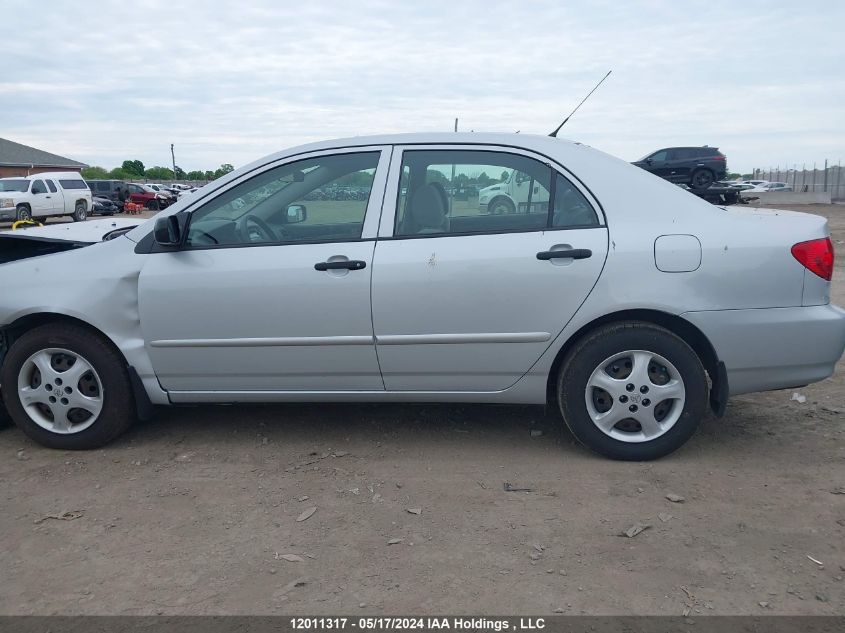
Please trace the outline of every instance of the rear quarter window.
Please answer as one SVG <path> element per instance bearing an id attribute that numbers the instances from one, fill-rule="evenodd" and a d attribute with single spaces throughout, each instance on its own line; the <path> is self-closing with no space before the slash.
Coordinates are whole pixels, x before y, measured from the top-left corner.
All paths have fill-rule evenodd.
<path id="1" fill-rule="evenodd" d="M 84 190 L 89 188 L 83 179 L 64 179 L 62 180 L 58 180 L 63 189 L 70 190 Z"/>

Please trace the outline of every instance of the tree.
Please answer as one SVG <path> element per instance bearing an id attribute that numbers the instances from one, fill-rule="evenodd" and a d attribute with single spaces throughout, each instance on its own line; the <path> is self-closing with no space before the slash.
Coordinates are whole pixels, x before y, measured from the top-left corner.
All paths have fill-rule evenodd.
<path id="1" fill-rule="evenodd" d="M 174 180 L 174 173 L 170 168 L 158 166 L 146 168 L 145 173 L 146 178 L 153 180 Z"/>
<path id="2" fill-rule="evenodd" d="M 205 172 L 198 170 L 188 171 L 184 179 L 195 181 L 204 180 L 206 179 Z"/>
<path id="3" fill-rule="evenodd" d="M 481 172 L 476 179 L 477 184 L 482 188 L 494 183 L 495 181 L 486 174 L 486 172 Z"/>
<path id="4" fill-rule="evenodd" d="M 108 171 L 105 168 L 97 166 L 92 166 L 81 169 L 81 173 L 82 177 L 87 180 L 96 179 L 107 179 L 109 175 Z"/>
<path id="5" fill-rule="evenodd" d="M 145 173 L 144 163 L 139 160 L 125 160 L 122 164 L 122 168 L 126 173 L 131 174 L 138 177 L 143 177 Z"/>
<path id="6" fill-rule="evenodd" d="M 223 164 L 214 172 L 213 177 L 214 179 L 219 178 L 233 171 L 234 167 L 230 164 Z"/>
<path id="7" fill-rule="evenodd" d="M 427 169 L 426 182 L 429 183 L 439 182 L 444 185 L 449 184 L 449 180 L 445 174 L 438 170 L 431 169 Z"/>
<path id="8" fill-rule="evenodd" d="M 182 168 L 177 165 L 176 167 L 175 165 L 175 178 L 181 180 L 187 179 L 186 178 L 186 173 Z"/>
<path id="9" fill-rule="evenodd" d="M 108 179 L 121 180 L 134 180 L 138 175 L 130 173 L 121 168 L 113 168 L 108 174 Z"/>

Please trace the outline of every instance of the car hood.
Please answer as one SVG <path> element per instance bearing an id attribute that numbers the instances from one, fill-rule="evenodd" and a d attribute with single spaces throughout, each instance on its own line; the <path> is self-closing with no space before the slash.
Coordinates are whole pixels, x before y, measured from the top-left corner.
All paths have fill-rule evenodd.
<path id="1" fill-rule="evenodd" d="M 29 195 L 28 192 L 12 191 L 0 191 L 0 198 L 5 198 L 18 199 L 27 197 Z"/>
<path id="2" fill-rule="evenodd" d="M 22 228 L 15 230 L 0 231 L 0 264 L 84 247 L 97 242 L 107 241 L 133 228 L 139 224 L 138 220 L 122 219 L 110 219 L 106 220 L 90 220 L 85 222 L 53 224 L 47 226 Z"/>

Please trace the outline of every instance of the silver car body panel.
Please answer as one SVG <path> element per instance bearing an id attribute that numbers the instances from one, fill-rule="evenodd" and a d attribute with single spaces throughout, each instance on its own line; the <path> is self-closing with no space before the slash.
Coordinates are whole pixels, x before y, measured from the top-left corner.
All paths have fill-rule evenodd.
<path id="1" fill-rule="evenodd" d="M 808 271 L 790 255 L 791 244 L 828 235 L 825 218 L 801 213 L 716 207 L 627 163 L 575 142 L 521 134 L 423 134 L 344 139 L 290 149 L 243 167 L 170 206 L 161 216 L 192 210 L 255 173 L 308 155 L 377 148 L 383 152 L 366 216 L 363 240 L 339 244 L 291 245 L 145 254 L 135 252 L 136 244 L 153 231 L 151 219 L 118 239 L 76 250 L 13 262 L 0 267 L 0 328 L 38 312 L 70 316 L 98 328 L 121 349 L 154 403 L 337 400 L 544 403 L 549 374 L 563 345 L 594 320 L 625 310 L 651 310 L 683 318 L 706 336 L 725 365 L 732 394 L 801 384 L 829 376 L 845 345 L 845 313 L 829 304 L 829 284 Z M 488 148 L 539 156 L 578 184 L 604 217 L 599 228 L 391 240 L 401 147 Z M 313 270 L 313 263 L 335 255 L 366 260 L 368 268 L 338 277 Z M 536 260 L 535 253 L 561 243 L 595 251 L 590 259 L 556 263 Z M 654 242 L 666 235 L 695 237 L 669 242 L 669 273 L 658 269 Z M 66 270 L 85 270 L 69 278 Z"/>

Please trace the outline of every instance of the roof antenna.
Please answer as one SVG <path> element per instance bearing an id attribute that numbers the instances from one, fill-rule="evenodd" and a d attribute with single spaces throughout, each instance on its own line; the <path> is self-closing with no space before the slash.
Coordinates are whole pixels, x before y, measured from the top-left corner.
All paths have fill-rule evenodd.
<path id="1" fill-rule="evenodd" d="M 576 107 L 564 120 L 553 132 L 548 135 L 551 137 L 556 137 L 559 131 L 583 104 L 607 78 L 611 73 L 613 71 L 609 71 L 596 85 Z"/>

